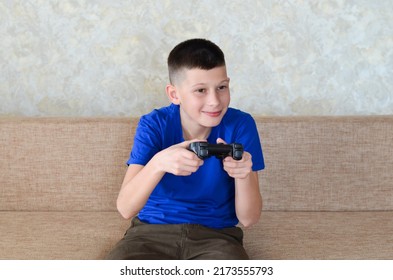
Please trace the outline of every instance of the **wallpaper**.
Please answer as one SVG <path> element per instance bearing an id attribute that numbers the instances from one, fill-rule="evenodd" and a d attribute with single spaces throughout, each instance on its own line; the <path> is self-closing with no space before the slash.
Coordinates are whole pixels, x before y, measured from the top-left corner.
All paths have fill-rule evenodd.
<path id="1" fill-rule="evenodd" d="M 169 51 L 178 43 L 186 39 L 197 37 L 210 39 L 223 49 L 231 82 L 231 106 L 258 115 L 356 115 L 393 114 L 393 1 L 389 0 L 276 0 L 218 0 L 118 0 L 114 1 L 96 0 L 0 0 L 0 116 L 138 116 L 169 103 L 164 90 L 168 81 L 166 63 Z"/>

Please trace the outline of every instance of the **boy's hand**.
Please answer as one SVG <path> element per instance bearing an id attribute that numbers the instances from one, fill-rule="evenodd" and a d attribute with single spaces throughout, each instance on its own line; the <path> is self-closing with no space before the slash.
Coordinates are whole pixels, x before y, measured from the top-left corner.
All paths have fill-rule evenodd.
<path id="1" fill-rule="evenodd" d="M 251 154 L 245 151 L 244 150 L 242 160 L 235 160 L 231 157 L 226 157 L 223 161 L 224 170 L 228 173 L 228 175 L 236 179 L 245 179 L 252 171 L 252 158 Z M 218 138 L 216 143 L 220 143 L 227 144 L 223 139 L 219 138 Z"/>
<path id="2" fill-rule="evenodd" d="M 203 161 L 193 152 L 188 149 L 190 143 L 198 141 L 205 141 L 203 140 L 193 140 L 189 141 L 185 141 L 176 145 L 174 145 L 160 152 L 156 155 L 159 163 L 159 168 L 163 171 L 174 175 L 181 176 L 188 176 L 197 171 L 202 164 L 203 166 Z"/>

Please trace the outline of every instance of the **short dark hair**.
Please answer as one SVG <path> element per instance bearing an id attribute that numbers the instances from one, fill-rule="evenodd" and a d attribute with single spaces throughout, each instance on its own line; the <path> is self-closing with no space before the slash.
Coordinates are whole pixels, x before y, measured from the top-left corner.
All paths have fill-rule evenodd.
<path id="1" fill-rule="evenodd" d="M 168 62 L 169 79 L 172 84 L 174 79 L 180 70 L 197 68 L 205 70 L 209 70 L 216 67 L 225 66 L 225 59 L 224 54 L 220 48 L 215 44 L 209 40 L 196 38 L 184 41 L 173 48 L 168 57 Z"/>

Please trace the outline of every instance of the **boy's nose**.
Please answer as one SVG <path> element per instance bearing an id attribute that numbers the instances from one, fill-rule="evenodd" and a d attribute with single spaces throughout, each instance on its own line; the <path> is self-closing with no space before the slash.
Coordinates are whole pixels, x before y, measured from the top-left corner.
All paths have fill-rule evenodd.
<path id="1" fill-rule="evenodd" d="M 214 90 L 212 93 L 211 91 L 208 97 L 208 105 L 213 106 L 218 105 L 220 102 L 220 100 L 217 93 Z"/>

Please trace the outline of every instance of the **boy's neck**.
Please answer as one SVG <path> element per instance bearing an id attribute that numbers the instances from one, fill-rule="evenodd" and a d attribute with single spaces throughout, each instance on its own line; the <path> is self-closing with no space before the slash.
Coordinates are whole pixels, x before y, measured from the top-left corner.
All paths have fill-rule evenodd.
<path id="1" fill-rule="evenodd" d="M 210 135 L 211 129 L 212 128 L 201 128 L 197 130 L 192 130 L 186 129 L 182 124 L 183 137 L 185 141 L 196 139 L 203 140 L 207 140 L 208 136 Z"/>
<path id="2" fill-rule="evenodd" d="M 191 118 L 184 112 L 180 109 L 180 116 L 181 124 L 183 135 L 184 140 L 188 141 L 189 140 L 197 139 L 202 140 L 207 140 L 208 136 L 209 136 L 212 129 L 211 127 L 206 127 L 200 124 L 196 121 Z"/>

